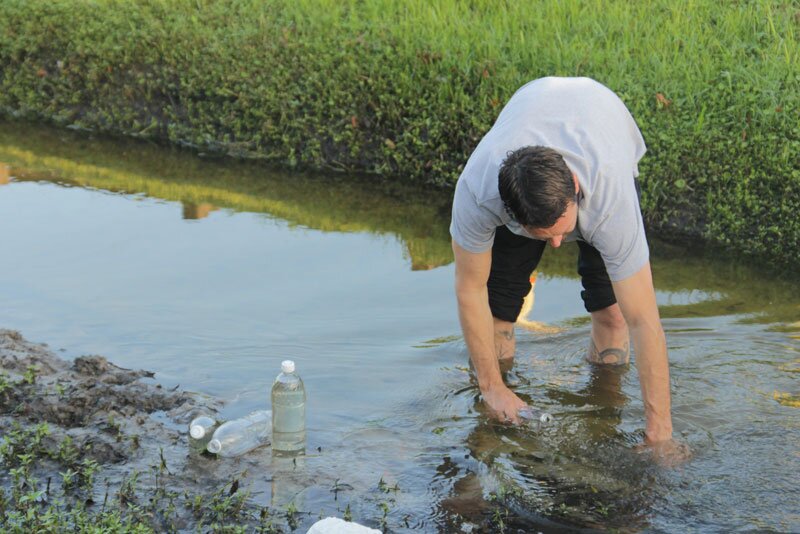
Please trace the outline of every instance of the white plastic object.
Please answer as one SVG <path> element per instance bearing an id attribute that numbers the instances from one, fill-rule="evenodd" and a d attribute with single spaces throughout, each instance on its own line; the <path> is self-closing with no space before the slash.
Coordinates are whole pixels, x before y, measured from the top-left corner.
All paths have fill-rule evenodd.
<path id="1" fill-rule="evenodd" d="M 329 517 L 318 521 L 311 526 L 306 534 L 381 534 L 380 530 L 374 529 L 352 522 L 345 521 L 341 519 L 333 517 Z"/>
<path id="2" fill-rule="evenodd" d="M 244 417 L 226 422 L 217 428 L 207 446 L 208 452 L 224 457 L 234 457 L 242 455 L 258 447 L 269 444 L 269 438 L 271 423 L 271 410 L 260 410 L 251 413 Z"/>
<path id="3" fill-rule="evenodd" d="M 189 426 L 189 433 L 192 438 L 196 440 L 200 440 L 207 436 L 208 433 L 212 432 L 217 423 L 214 419 L 208 416 L 202 415 L 192 420 Z"/>
<path id="4" fill-rule="evenodd" d="M 281 368 L 282 372 L 287 374 L 296 372 L 295 371 L 295 365 L 294 361 L 290 360 L 284 360 L 281 364 Z"/>
<path id="5" fill-rule="evenodd" d="M 526 406 L 518 410 L 518 414 L 526 423 L 536 423 L 537 425 L 544 426 L 552 422 L 554 418 L 550 413 L 536 409 L 531 406 Z"/>

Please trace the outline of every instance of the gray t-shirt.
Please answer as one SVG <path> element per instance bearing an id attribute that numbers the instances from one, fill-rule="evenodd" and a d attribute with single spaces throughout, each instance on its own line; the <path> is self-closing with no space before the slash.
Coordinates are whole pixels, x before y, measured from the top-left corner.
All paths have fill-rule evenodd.
<path id="1" fill-rule="evenodd" d="M 648 260 L 649 254 L 634 179 L 638 174 L 637 164 L 646 151 L 644 141 L 634 120 L 622 101 L 608 88 L 590 78 L 567 78 L 547 77 L 529 82 L 517 91 L 501 112 L 497 120 L 470 157 L 456 185 L 450 231 L 455 242 L 467 251 L 478 253 L 491 249 L 497 226 L 505 225 L 515 234 L 532 237 L 506 213 L 498 188 L 498 171 L 508 153 L 525 146 L 546 146 L 559 152 L 579 182 L 577 230 L 565 240 L 579 239 L 591 244 L 600 252 L 612 281 L 620 281 L 638 272 Z"/>

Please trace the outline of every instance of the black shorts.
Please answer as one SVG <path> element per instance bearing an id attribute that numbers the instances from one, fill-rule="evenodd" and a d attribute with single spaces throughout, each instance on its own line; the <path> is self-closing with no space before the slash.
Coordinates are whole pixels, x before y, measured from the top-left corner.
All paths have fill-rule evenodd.
<path id="1" fill-rule="evenodd" d="M 547 245 L 546 241 L 536 240 L 514 234 L 505 226 L 499 226 L 496 231 L 492 253 L 492 265 L 488 282 L 489 302 L 493 316 L 504 321 L 515 322 L 520 312 L 524 298 L 531 290 L 530 275 L 536 268 Z M 587 312 L 598 311 L 616 303 L 614 292 L 602 258 L 597 250 L 585 242 L 577 241 L 579 248 L 578 269 L 584 290 L 580 294 Z"/>

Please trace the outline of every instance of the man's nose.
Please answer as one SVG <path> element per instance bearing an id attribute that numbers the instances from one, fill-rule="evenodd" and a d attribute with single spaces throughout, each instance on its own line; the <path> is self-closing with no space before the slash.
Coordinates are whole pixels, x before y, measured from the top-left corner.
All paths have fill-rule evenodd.
<path id="1" fill-rule="evenodd" d="M 558 237 L 553 237 L 549 240 L 551 247 L 556 248 L 560 247 L 561 244 L 563 239 L 563 236 L 556 236 Z"/>

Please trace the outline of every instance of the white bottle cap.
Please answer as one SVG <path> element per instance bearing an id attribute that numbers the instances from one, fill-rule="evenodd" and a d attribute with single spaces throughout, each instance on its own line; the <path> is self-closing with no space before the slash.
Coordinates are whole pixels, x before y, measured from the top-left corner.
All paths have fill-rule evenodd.
<path id="1" fill-rule="evenodd" d="M 295 370 L 295 365 L 294 361 L 290 360 L 286 360 L 281 363 L 281 369 L 283 373 L 293 373 Z"/>
<path id="2" fill-rule="evenodd" d="M 222 447 L 221 446 L 221 442 L 217 439 L 212 439 L 207 445 L 207 450 L 211 453 L 216 454 L 220 452 Z"/>
<path id="3" fill-rule="evenodd" d="M 194 425 L 190 427 L 190 434 L 192 438 L 196 439 L 200 439 L 204 437 L 206 433 L 206 429 L 201 425 Z"/>

